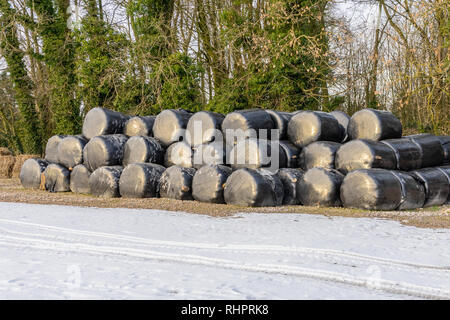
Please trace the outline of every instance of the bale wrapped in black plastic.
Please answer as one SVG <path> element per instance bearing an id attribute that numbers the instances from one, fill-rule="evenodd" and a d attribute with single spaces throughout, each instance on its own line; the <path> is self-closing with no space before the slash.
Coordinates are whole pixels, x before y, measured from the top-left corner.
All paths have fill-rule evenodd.
<path id="1" fill-rule="evenodd" d="M 121 174 L 123 170 L 123 166 L 104 166 L 100 167 L 93 172 L 92 173 L 89 178 L 89 184 L 90 190 L 92 195 L 105 198 L 111 198 L 120 196 L 119 189 L 119 182 Z"/>
<path id="2" fill-rule="evenodd" d="M 91 139 L 86 145 L 83 152 L 84 163 L 90 171 L 94 171 L 98 168 L 104 166 L 110 166 L 121 165 L 123 160 L 124 150 L 125 145 L 128 139 L 127 136 L 120 134 L 115 134 L 113 135 L 109 135 L 97 136 Z"/>
<path id="3" fill-rule="evenodd" d="M 127 198 L 145 198 L 158 197 L 159 195 L 158 185 L 162 174 L 165 170 L 163 166 L 153 163 L 133 163 L 126 166 L 123 170 L 119 180 L 119 191 L 121 196 Z"/>
<path id="4" fill-rule="evenodd" d="M 81 164 L 80 164 L 76 166 L 75 166 L 71 172 L 70 177 L 70 190 L 75 193 L 85 194 L 89 194 L 91 193 L 89 185 L 89 178 L 91 174 L 91 173 L 85 165 Z"/>
<path id="5" fill-rule="evenodd" d="M 289 122 L 288 127 L 288 137 L 291 142 L 298 147 L 303 147 L 315 141 L 326 141 L 341 142 L 345 135 L 343 128 L 339 123 L 334 116 L 324 112 L 314 111 L 303 111 L 305 112 L 298 113 L 293 116 Z"/>
<path id="6" fill-rule="evenodd" d="M 422 164 L 422 152 L 420 147 L 409 139 L 401 138 L 399 139 L 389 139 L 381 141 L 383 143 L 389 146 L 394 152 L 396 159 L 397 165 L 395 169 L 405 171 L 421 168 Z"/>
<path id="7" fill-rule="evenodd" d="M 277 175 L 283 184 L 284 194 L 283 201 L 283 205 L 294 205 L 301 204 L 297 196 L 297 182 L 303 177 L 304 171 L 300 169 L 288 168 L 281 168 L 277 171 Z"/>
<path id="8" fill-rule="evenodd" d="M 259 109 L 249 109 L 247 110 L 240 110 L 227 114 L 222 123 L 222 132 L 228 144 L 233 145 L 239 141 L 248 138 L 256 138 L 260 137 L 264 139 L 271 139 L 271 129 L 275 129 L 275 125 L 270 115 L 265 110 Z M 266 131 L 259 131 L 264 130 Z"/>
<path id="9" fill-rule="evenodd" d="M 397 210 L 408 210 L 415 209 L 423 207 L 426 198 L 425 189 L 422 183 L 419 182 L 415 177 L 410 174 L 406 172 L 398 171 L 390 171 L 399 181 L 401 185 L 402 197 L 401 202 Z"/>
<path id="10" fill-rule="evenodd" d="M 265 170 L 259 170 L 248 168 L 243 168 L 235 171 L 229 176 L 225 184 L 224 193 L 224 199 L 227 204 L 242 206 L 256 207 L 281 205 L 283 193 L 282 195 L 283 186 L 281 180 L 276 175 L 272 175 Z"/>
<path id="11" fill-rule="evenodd" d="M 425 188 L 426 200 L 423 207 L 438 206 L 443 204 L 446 202 L 450 192 L 450 187 L 448 179 L 445 173 L 441 170 L 437 168 L 424 168 L 409 172 L 423 184 Z"/>
<path id="12" fill-rule="evenodd" d="M 44 178 L 45 189 L 51 192 L 66 192 L 70 191 L 70 171 L 65 167 L 61 165 L 57 164 L 49 164 L 46 168 L 43 174 Z"/>
<path id="13" fill-rule="evenodd" d="M 205 165 L 221 165 L 226 163 L 226 155 L 227 149 L 226 144 L 222 141 L 216 141 L 218 142 L 213 142 L 206 144 L 201 145 L 194 147 L 193 160 L 193 165 L 196 169 L 200 168 Z"/>
<path id="14" fill-rule="evenodd" d="M 238 141 L 231 151 L 229 157 L 229 163 L 233 169 L 247 168 L 251 168 L 255 169 L 263 167 L 269 167 L 277 169 L 287 167 L 287 159 L 286 154 L 278 141 L 273 141 L 262 139 L 250 138 L 248 139 Z"/>
<path id="15" fill-rule="evenodd" d="M 278 138 L 279 140 L 283 140 L 287 139 L 287 130 L 288 124 L 293 115 L 293 113 L 279 111 L 271 110 L 266 110 L 266 112 L 271 116 L 273 123 L 274 121 L 275 129 L 279 130 Z"/>
<path id="16" fill-rule="evenodd" d="M 79 164 L 83 164 L 83 150 L 88 141 L 85 137 L 81 135 L 75 136 L 67 136 L 59 143 L 58 148 L 58 163 L 66 167 L 70 170 Z"/>
<path id="17" fill-rule="evenodd" d="M 325 168 L 334 169 L 335 167 L 335 156 L 338 149 L 340 148 L 341 144 L 336 142 L 326 141 L 316 141 L 304 147 L 300 155 L 299 160 L 299 165 L 303 170 L 307 170 L 316 167 L 321 167 Z"/>
<path id="18" fill-rule="evenodd" d="M 398 208 L 402 202 L 402 191 L 401 184 L 397 177 L 389 170 L 376 168 L 374 169 L 361 169 L 350 172 L 345 177 L 341 186 L 340 194 L 342 202 L 345 207 L 373 210 L 394 210 Z"/>
<path id="19" fill-rule="evenodd" d="M 437 136 L 437 137 L 441 143 L 444 153 L 444 164 L 450 164 L 450 136 Z"/>
<path id="20" fill-rule="evenodd" d="M 166 169 L 161 176 L 158 187 L 159 189 L 160 196 L 164 198 L 168 198 L 180 200 L 193 200 L 192 193 L 192 182 L 194 175 L 196 171 L 194 168 L 188 168 L 174 165 Z"/>
<path id="21" fill-rule="evenodd" d="M 165 153 L 164 162 L 164 167 L 168 167 L 176 165 L 184 167 L 189 168 L 193 167 L 193 151 L 190 145 L 183 141 L 179 141 L 181 142 L 176 142 L 170 145 L 167 149 Z"/>
<path id="22" fill-rule="evenodd" d="M 45 160 L 46 160 L 53 163 L 58 163 L 58 149 L 59 143 L 67 136 L 65 135 L 55 135 L 51 137 L 50 137 L 47 142 L 45 152 Z"/>
<path id="23" fill-rule="evenodd" d="M 450 186 L 450 165 L 445 165 L 447 166 L 438 167 L 438 169 L 442 171 L 446 176 L 448 180 Z M 450 204 L 450 193 L 449 191 L 449 195 L 447 199 L 446 204 Z"/>
<path id="24" fill-rule="evenodd" d="M 222 123 L 225 117 L 223 114 L 207 111 L 201 111 L 194 114 L 189 120 L 187 124 L 186 133 L 186 142 L 193 147 L 200 145 L 206 144 L 215 141 L 220 141 L 224 140 L 221 130 Z"/>
<path id="25" fill-rule="evenodd" d="M 125 124 L 124 129 L 124 134 L 130 137 L 133 136 L 153 136 L 153 127 L 156 117 L 157 116 L 135 116 L 130 118 L 129 118 Z"/>
<path id="26" fill-rule="evenodd" d="M 399 119 L 391 112 L 383 110 L 378 110 L 367 108 L 354 113 L 348 124 L 347 131 L 350 139 L 367 139 L 375 141 L 400 138 L 402 135 L 402 125 Z"/>
<path id="27" fill-rule="evenodd" d="M 153 127 L 153 136 L 159 140 L 164 147 L 167 147 L 173 143 L 180 141 L 185 140 L 185 130 L 192 113 L 182 109 L 166 109 L 159 113 L 156 117 Z"/>
<path id="28" fill-rule="evenodd" d="M 33 158 L 25 161 L 22 166 L 19 176 L 19 178 L 23 187 L 26 188 L 39 189 L 41 182 L 42 173 L 44 172 L 49 163 L 48 161 L 43 159 L 37 158 Z"/>
<path id="29" fill-rule="evenodd" d="M 309 206 L 341 206 L 340 191 L 341 184 L 345 176 L 338 171 L 333 169 L 327 169 L 318 167 L 307 170 L 297 182 L 297 197 L 300 203 Z"/>
<path id="30" fill-rule="evenodd" d="M 197 170 L 193 178 L 192 185 L 192 195 L 195 200 L 203 202 L 216 203 L 225 203 L 224 196 L 224 190 L 225 184 L 228 178 L 232 172 L 232 168 L 222 165 L 206 165 Z"/>
<path id="31" fill-rule="evenodd" d="M 411 135 L 404 137 L 410 140 L 414 143 L 421 148 L 421 168 L 439 166 L 444 163 L 444 151 L 441 143 L 438 137 L 434 136 L 435 135 L 424 133 L 426 134 L 421 134 Z"/>
<path id="32" fill-rule="evenodd" d="M 122 163 L 125 166 L 132 163 L 141 163 L 148 162 L 152 163 L 163 164 L 164 160 L 165 152 L 164 148 L 161 145 L 158 140 L 152 137 L 144 136 L 132 136 L 125 143 Z"/>
<path id="33" fill-rule="evenodd" d="M 330 115 L 334 116 L 338 122 L 341 126 L 344 132 L 344 136 L 341 142 L 342 143 L 346 142 L 348 139 L 347 129 L 349 121 L 350 121 L 350 116 L 345 113 L 345 112 L 337 110 L 330 112 Z"/>
<path id="34" fill-rule="evenodd" d="M 102 135 L 119 134 L 123 133 L 123 130 L 126 122 L 130 117 L 119 112 L 103 108 L 97 107 L 90 110 L 86 115 L 83 124 L 82 130 L 82 134 L 88 139 L 92 139 L 93 137 Z"/>
<path id="35" fill-rule="evenodd" d="M 286 167 L 289 168 L 298 168 L 299 166 L 299 160 L 300 154 L 302 150 L 301 148 L 297 147 L 291 143 L 287 140 L 279 140 L 278 142 L 280 147 L 284 152 L 286 156 Z"/>
<path id="36" fill-rule="evenodd" d="M 337 151 L 335 157 L 335 168 L 345 174 L 353 170 L 362 169 L 377 168 L 390 169 L 392 170 L 397 168 L 396 156 L 393 150 L 387 145 L 381 142 L 362 139 L 350 141 L 342 145 Z"/>

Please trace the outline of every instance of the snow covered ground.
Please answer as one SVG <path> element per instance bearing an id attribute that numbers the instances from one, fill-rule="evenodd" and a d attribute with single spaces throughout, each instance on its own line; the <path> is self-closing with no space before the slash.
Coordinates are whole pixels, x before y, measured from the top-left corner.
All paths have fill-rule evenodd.
<path id="1" fill-rule="evenodd" d="M 450 229 L 433 230 L 404 226 L 395 221 L 361 218 L 327 217 L 318 215 L 288 214 L 241 214 L 226 218 L 154 210 L 112 209 L 7 203 L 0 203 L 0 299 L 253 299 L 368 299 L 439 298 L 450 299 Z"/>

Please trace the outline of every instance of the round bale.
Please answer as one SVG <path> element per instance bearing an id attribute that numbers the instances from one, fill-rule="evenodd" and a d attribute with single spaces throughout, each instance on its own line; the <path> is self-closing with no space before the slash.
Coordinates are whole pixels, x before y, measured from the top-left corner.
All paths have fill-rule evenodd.
<path id="1" fill-rule="evenodd" d="M 270 115 L 275 126 L 275 129 L 279 130 L 278 135 L 278 140 L 283 140 L 287 139 L 287 130 L 288 124 L 293 115 L 292 113 L 279 111 L 271 110 L 266 110 L 266 112 Z M 271 139 L 276 139 L 272 135 Z"/>
<path id="2" fill-rule="evenodd" d="M 67 136 L 59 143 L 58 148 L 58 163 L 72 170 L 76 165 L 83 163 L 83 150 L 88 141 L 85 137 L 81 135 L 75 136 Z"/>
<path id="3" fill-rule="evenodd" d="M 126 122 L 130 117 L 119 112 L 103 108 L 97 107 L 90 110 L 86 115 L 84 120 L 82 129 L 82 133 L 87 139 L 91 139 L 96 136 L 114 134 L 122 134 Z"/>
<path id="4" fill-rule="evenodd" d="M 271 141 L 263 139 L 248 138 L 250 139 L 240 140 L 232 149 L 229 156 L 229 163 L 233 169 L 247 168 L 251 168 L 255 169 L 263 167 L 283 168 L 287 166 L 287 158 L 285 153 L 278 141 Z"/>
<path id="5" fill-rule="evenodd" d="M 133 136 L 153 136 L 153 127 L 156 117 L 157 116 L 134 116 L 127 120 L 124 127 L 124 134 L 130 137 Z"/>
<path id="6" fill-rule="evenodd" d="M 447 166 L 438 167 L 438 169 L 442 171 L 446 176 L 448 180 L 449 186 L 450 184 L 450 165 L 445 165 Z M 449 191 L 449 195 L 447 199 L 446 204 L 450 204 L 450 193 Z"/>
<path id="7" fill-rule="evenodd" d="M 299 200 L 297 196 L 297 182 L 303 177 L 304 171 L 300 169 L 288 168 L 282 168 L 277 171 L 278 178 L 282 181 L 284 192 L 283 205 L 295 205 L 300 204 Z"/>
<path id="8" fill-rule="evenodd" d="M 47 142 L 45 152 L 45 160 L 46 160 L 53 163 L 58 163 L 58 149 L 59 143 L 67 136 L 63 135 L 55 135 L 51 137 L 50 137 Z"/>
<path id="9" fill-rule="evenodd" d="M 422 152 L 420 147 L 409 139 L 401 138 L 399 139 L 389 139 L 381 141 L 383 143 L 389 146 L 393 150 L 396 157 L 397 167 L 395 169 L 405 171 L 421 168 L 422 162 Z"/>
<path id="10" fill-rule="evenodd" d="M 185 139 L 185 130 L 192 113 L 182 109 L 166 109 L 159 113 L 156 117 L 153 127 L 153 133 L 154 137 L 158 139 L 164 147 L 168 147 L 171 144 Z"/>
<path id="11" fill-rule="evenodd" d="M 325 168 L 334 169 L 335 167 L 335 156 L 337 151 L 341 145 L 340 143 L 328 141 L 316 141 L 304 147 L 300 155 L 299 160 L 299 164 L 302 169 L 307 170 L 316 167 L 321 167 Z"/>
<path id="12" fill-rule="evenodd" d="M 445 173 L 441 170 L 437 168 L 424 168 L 409 172 L 423 184 L 425 188 L 426 200 L 423 207 L 438 206 L 442 205 L 446 202 L 450 192 L 450 187 L 448 179 Z"/>
<path id="13" fill-rule="evenodd" d="M 176 165 L 183 167 L 189 168 L 193 167 L 193 151 L 190 145 L 183 141 L 179 141 L 181 142 L 176 142 L 170 145 L 167 149 L 165 154 L 164 163 L 165 167 L 168 167 Z"/>
<path id="14" fill-rule="evenodd" d="M 450 164 L 450 136 L 437 136 L 437 137 L 441 143 L 444 153 L 444 164 Z"/>
<path id="15" fill-rule="evenodd" d="M 193 162 L 193 166 L 197 169 L 205 165 L 220 165 L 226 163 L 226 147 L 225 143 L 221 141 L 216 141 L 218 142 L 213 142 L 195 147 L 194 146 Z"/>
<path id="16" fill-rule="evenodd" d="M 123 170 L 123 166 L 104 166 L 97 169 L 90 175 L 89 180 L 89 185 L 92 195 L 105 198 L 111 198 L 120 196 L 119 189 L 119 182 L 121 174 Z"/>
<path id="17" fill-rule="evenodd" d="M 296 189 L 298 199 L 303 205 L 314 206 L 341 206 L 340 193 L 340 188 L 344 177 L 341 173 L 333 169 L 317 168 L 313 168 L 306 171 L 298 181 Z"/>
<path id="18" fill-rule="evenodd" d="M 344 137 L 341 142 L 343 143 L 347 141 L 348 139 L 347 129 L 350 118 L 345 112 L 337 110 L 330 112 L 330 115 L 334 116 L 338 122 L 341 126 L 344 133 Z"/>
<path id="19" fill-rule="evenodd" d="M 166 169 L 161 176 L 159 183 L 159 188 L 160 196 L 164 198 L 168 198 L 180 200 L 193 200 L 192 193 L 192 182 L 194 175 L 196 171 L 194 168 L 188 168 L 174 165 Z"/>
<path id="20" fill-rule="evenodd" d="M 19 177 L 22 185 L 25 188 L 39 189 L 41 182 L 42 173 L 44 172 L 49 163 L 47 160 L 37 158 L 33 158 L 25 161 L 22 166 Z"/>
<path id="21" fill-rule="evenodd" d="M 122 163 L 125 166 L 132 163 L 143 163 L 147 162 L 161 164 L 164 162 L 165 149 L 161 145 L 158 140 L 152 137 L 144 136 L 131 136 L 126 142 L 124 147 L 124 151 Z"/>
<path id="22" fill-rule="evenodd" d="M 380 169 L 362 169 L 353 171 L 346 175 L 344 179 L 340 190 L 342 203 L 344 207 L 357 208 L 371 210 L 394 210 L 398 208 L 402 202 L 402 196 L 403 198 L 401 183 L 390 170 Z"/>
<path id="23" fill-rule="evenodd" d="M 49 164 L 46 168 L 43 174 L 45 181 L 45 189 L 51 192 L 66 192 L 70 191 L 70 171 L 65 167 L 61 165 L 57 164 Z"/>
<path id="24" fill-rule="evenodd" d="M 128 139 L 125 135 L 119 134 L 115 134 L 113 135 L 109 135 L 97 136 L 91 139 L 86 145 L 83 152 L 84 163 L 90 171 L 94 171 L 98 168 L 104 166 L 110 166 L 121 165 L 122 163 L 124 151 L 124 147 Z"/>
<path id="25" fill-rule="evenodd" d="M 441 166 L 444 162 L 444 151 L 441 143 L 438 137 L 431 134 L 418 134 L 414 135 L 410 135 L 405 137 L 420 147 L 421 151 L 421 164 L 422 168 L 428 167 Z"/>
<path id="26" fill-rule="evenodd" d="M 226 181 L 231 173 L 232 173 L 232 169 L 229 167 L 221 165 L 206 165 L 197 170 L 193 178 L 192 185 L 192 195 L 195 200 L 203 202 L 214 203 L 225 203 L 224 196 L 224 189 Z"/>
<path id="27" fill-rule="evenodd" d="M 225 117 L 223 114 L 206 111 L 201 111 L 196 113 L 189 119 L 186 130 L 186 142 L 193 147 L 209 143 L 215 141 L 220 141 L 224 140 L 222 135 L 221 130 L 222 123 Z"/>
<path id="28" fill-rule="evenodd" d="M 335 168 L 345 174 L 353 170 L 360 169 L 378 168 L 389 169 L 396 169 L 397 167 L 396 157 L 394 151 L 387 145 L 380 142 L 363 139 L 359 139 L 350 141 L 344 144 L 337 150 L 335 158 Z"/>
<path id="29" fill-rule="evenodd" d="M 409 210 L 423 207 L 426 198 L 425 189 L 423 185 L 415 178 L 407 172 L 397 171 L 391 171 L 392 174 L 397 178 L 401 185 L 402 197 L 401 202 L 397 210 Z"/>
<path id="30" fill-rule="evenodd" d="M 344 137 L 344 132 L 343 128 L 339 123 L 334 116 L 324 112 L 314 111 L 303 111 L 305 112 L 298 113 L 293 116 L 289 122 L 288 127 L 288 137 L 291 142 L 298 147 L 303 147 L 315 141 L 326 141 L 341 142 Z"/>
<path id="31" fill-rule="evenodd" d="M 91 173 L 84 164 L 80 164 L 76 166 L 75 166 L 71 172 L 70 177 L 70 190 L 75 193 L 85 194 L 89 194 L 91 193 L 89 185 L 89 178 L 91 174 Z"/>
<path id="32" fill-rule="evenodd" d="M 299 159 L 302 149 L 297 147 L 288 141 L 286 140 L 280 140 L 278 141 L 280 148 L 284 151 L 286 158 L 286 167 L 289 168 L 298 168 L 299 166 Z"/>
<path id="33" fill-rule="evenodd" d="M 119 182 L 119 189 L 121 197 L 130 198 L 147 198 L 158 197 L 159 192 L 158 189 L 158 185 L 162 174 L 165 170 L 164 166 L 152 163 L 133 163 L 128 165 L 123 170 Z"/>
<path id="34" fill-rule="evenodd" d="M 367 139 L 375 141 L 400 138 L 402 135 L 402 125 L 399 119 L 395 115 L 388 111 L 371 109 L 372 108 L 366 108 L 355 113 L 351 118 L 348 125 L 347 130 L 350 139 Z"/>

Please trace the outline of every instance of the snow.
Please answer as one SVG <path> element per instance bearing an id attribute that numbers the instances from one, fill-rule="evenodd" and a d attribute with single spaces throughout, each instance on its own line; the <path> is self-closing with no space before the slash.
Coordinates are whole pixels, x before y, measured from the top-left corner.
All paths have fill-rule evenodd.
<path id="1" fill-rule="evenodd" d="M 111 209 L 11 203 L 0 203 L 0 299 L 411 299 L 450 299 L 450 229 L 427 229 L 404 226 L 395 221 L 367 218 L 351 218 L 301 214 L 238 214 L 232 217 L 222 218 L 168 211 L 117 208 Z"/>

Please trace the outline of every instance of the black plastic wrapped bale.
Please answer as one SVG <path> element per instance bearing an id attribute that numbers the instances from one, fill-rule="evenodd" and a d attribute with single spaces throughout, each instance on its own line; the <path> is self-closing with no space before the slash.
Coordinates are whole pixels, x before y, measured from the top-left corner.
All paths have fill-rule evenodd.
<path id="1" fill-rule="evenodd" d="M 359 169 L 380 168 L 393 170 L 397 168 L 396 156 L 393 150 L 387 145 L 381 142 L 362 139 L 350 141 L 344 144 L 337 150 L 335 158 L 335 168 L 344 173 L 345 174 L 350 171 Z"/>
<path id="2" fill-rule="evenodd" d="M 443 148 L 444 156 L 444 164 L 450 164 L 450 136 L 438 136 L 436 137 L 440 140 L 442 148 Z"/>
<path id="3" fill-rule="evenodd" d="M 341 173 L 333 169 L 317 168 L 313 168 L 306 171 L 300 179 L 298 180 L 296 190 L 298 199 L 303 205 L 312 206 L 341 206 L 340 193 L 340 188 L 344 177 Z"/>
<path id="4" fill-rule="evenodd" d="M 286 140 L 279 140 L 278 142 L 280 147 L 284 152 L 286 156 L 286 167 L 289 168 L 298 168 L 299 166 L 299 160 L 302 149 L 297 147 L 288 141 Z"/>
<path id="5" fill-rule="evenodd" d="M 152 137 L 144 136 L 131 136 L 126 142 L 124 147 L 124 151 L 122 163 L 125 166 L 132 163 L 143 163 L 147 162 L 152 163 L 163 164 L 164 160 L 165 152 L 164 148 L 161 145 L 158 140 Z"/>
<path id="6" fill-rule="evenodd" d="M 447 165 L 445 166 L 440 167 L 436 168 L 443 172 L 446 176 L 448 180 L 449 186 L 450 184 L 450 165 Z M 449 191 L 449 195 L 447 199 L 446 204 L 450 204 L 450 193 Z"/>
<path id="7" fill-rule="evenodd" d="M 133 136 L 153 136 L 153 127 L 156 117 L 157 116 L 134 116 L 127 120 L 125 124 L 124 130 L 124 134 L 130 137 Z"/>
<path id="8" fill-rule="evenodd" d="M 51 192 L 66 192 L 70 191 L 70 171 L 65 167 L 61 165 L 57 164 L 49 164 L 46 168 L 43 174 L 45 189 Z"/>
<path id="9" fill-rule="evenodd" d="M 302 169 L 307 170 L 316 167 L 321 167 L 325 168 L 334 169 L 335 167 L 335 156 L 337 151 L 341 145 L 340 143 L 328 141 L 316 141 L 304 147 L 300 155 L 299 160 L 299 165 Z"/>
<path id="10" fill-rule="evenodd" d="M 235 171 L 230 175 L 225 184 L 224 193 L 225 203 L 234 205 L 254 207 L 273 206 L 279 205 L 280 201 L 280 196 L 279 191 L 274 189 L 274 183 L 276 183 L 275 179 L 270 179 L 268 174 L 263 173 L 259 170 L 248 168 L 244 168 Z M 281 183 L 281 189 L 282 187 L 282 183 L 278 178 L 278 182 Z"/>
<path id="11" fill-rule="evenodd" d="M 47 142 L 45 152 L 45 160 L 46 160 L 53 163 L 58 163 L 58 149 L 59 143 L 67 136 L 63 135 L 55 135 L 51 137 L 50 137 Z"/>
<path id="12" fill-rule="evenodd" d="M 268 180 L 271 185 L 274 192 L 274 196 L 275 206 L 280 206 L 283 204 L 284 194 L 284 186 L 281 180 L 276 173 L 277 172 L 272 172 L 264 168 L 261 168 L 257 171 L 262 175 Z"/>
<path id="13" fill-rule="evenodd" d="M 344 207 L 357 208 L 371 210 L 394 210 L 398 208 L 402 202 L 402 190 L 400 181 L 394 176 L 390 170 L 380 169 L 362 169 L 353 171 L 346 175 L 341 186 L 341 199 Z"/>
<path id="14" fill-rule="evenodd" d="M 334 116 L 324 112 L 312 111 L 303 111 L 305 112 L 298 113 L 293 116 L 289 122 L 288 127 L 288 137 L 291 142 L 298 147 L 303 147 L 315 141 L 326 141 L 341 142 L 344 137 L 344 132 L 343 128 L 339 123 Z"/>
<path id="15" fill-rule="evenodd" d="M 375 141 L 400 138 L 402 135 L 402 125 L 399 119 L 392 113 L 388 111 L 371 109 L 370 107 L 356 112 L 351 118 L 348 125 L 347 130 L 350 139 L 367 139 Z"/>
<path id="16" fill-rule="evenodd" d="M 279 130 L 278 140 L 283 140 L 287 139 L 287 130 L 288 124 L 293 115 L 292 113 L 279 111 L 271 110 L 266 110 L 266 112 L 270 115 L 275 126 L 276 127 L 274 128 Z"/>
<path id="17" fill-rule="evenodd" d="M 124 148 L 126 143 L 128 139 L 125 135 L 120 134 L 111 135 L 97 136 L 91 139 L 86 145 L 83 152 L 84 163 L 90 171 L 93 171 L 100 167 L 105 166 L 113 166 L 122 164 L 123 157 L 124 153 Z"/>
<path id="18" fill-rule="evenodd" d="M 44 172 L 49 163 L 48 161 L 43 159 L 37 158 L 33 158 L 25 161 L 22 166 L 19 176 L 22 186 L 25 188 L 39 189 L 41 182 L 42 173 Z"/>
<path id="19" fill-rule="evenodd" d="M 303 177 L 304 171 L 300 169 L 288 168 L 282 168 L 277 171 L 277 175 L 281 181 L 283 185 L 284 190 L 283 205 L 296 205 L 301 203 L 297 197 L 297 182 Z"/>
<path id="20" fill-rule="evenodd" d="M 402 199 L 400 204 L 397 210 L 408 210 L 420 208 L 424 206 L 426 196 L 424 187 L 422 183 L 416 178 L 412 175 L 406 172 L 398 171 L 390 171 L 399 181 L 401 185 L 402 195 Z"/>
<path id="21" fill-rule="evenodd" d="M 221 130 L 222 123 L 225 117 L 223 114 L 206 111 L 201 111 L 196 113 L 189 119 L 186 130 L 186 142 L 194 147 L 197 146 L 215 141 L 220 141 L 224 140 Z"/>
<path id="22" fill-rule="evenodd" d="M 344 137 L 341 142 L 343 143 L 344 142 L 348 140 L 348 136 L 347 131 L 348 124 L 350 120 L 350 116 L 345 113 L 345 112 L 337 110 L 330 112 L 330 115 L 334 116 L 338 122 L 341 126 L 344 133 Z"/>
<path id="23" fill-rule="evenodd" d="M 413 171 L 409 172 L 415 177 L 423 184 L 425 188 L 426 200 L 423 207 L 438 206 L 443 204 L 446 202 L 450 192 L 450 187 L 448 179 L 445 173 L 441 170 L 437 168 L 423 168 L 418 170 Z"/>
<path id="24" fill-rule="evenodd" d="M 58 148 L 58 163 L 72 170 L 76 165 L 83 163 L 83 150 L 88 141 L 85 137 L 81 135 L 75 136 L 67 136 L 59 143 Z"/>
<path id="25" fill-rule="evenodd" d="M 225 203 L 224 198 L 224 189 L 226 181 L 232 172 L 232 169 L 229 167 L 221 165 L 206 165 L 197 170 L 193 178 L 192 185 L 192 195 L 195 200 L 203 202 L 214 203 Z"/>
<path id="26" fill-rule="evenodd" d="M 126 122 L 130 117 L 119 112 L 103 108 L 97 107 L 90 110 L 86 115 L 83 124 L 82 130 L 82 134 L 88 139 L 92 139 L 93 137 L 102 135 L 119 134 L 123 133 L 123 130 Z"/>
<path id="27" fill-rule="evenodd" d="M 444 162 L 444 151 L 441 143 L 438 137 L 430 134 L 417 134 L 404 137 L 410 140 L 421 148 L 421 152 L 422 158 L 421 164 L 422 168 L 428 167 L 441 166 Z"/>
<path id="28" fill-rule="evenodd" d="M 205 165 L 223 165 L 226 161 L 226 147 L 225 143 L 221 141 L 213 142 L 207 144 L 201 145 L 194 147 L 193 160 L 193 165 L 196 169 L 200 168 Z"/>
<path id="29" fill-rule="evenodd" d="M 230 145 L 236 144 L 239 140 L 243 140 L 247 138 L 255 138 L 260 137 L 264 139 L 270 139 L 271 135 L 271 129 L 275 129 L 275 125 L 270 115 L 265 110 L 259 109 L 250 109 L 244 110 L 235 111 L 226 115 L 226 116 L 222 123 L 222 131 L 225 138 Z M 265 133 L 259 131 L 261 130 L 266 130 Z"/>
<path id="30" fill-rule="evenodd" d="M 135 163 L 127 165 L 123 170 L 119 182 L 119 189 L 121 197 L 130 198 L 147 198 L 158 197 L 159 193 L 158 186 L 161 176 L 165 169 L 163 166 L 152 163 Z"/>
<path id="31" fill-rule="evenodd" d="M 92 195 L 104 198 L 111 198 L 120 196 L 119 187 L 119 182 L 121 174 L 123 170 L 123 166 L 104 166 L 97 169 L 90 175 L 89 180 L 89 185 Z"/>
<path id="32" fill-rule="evenodd" d="M 164 163 L 165 167 L 168 167 L 176 165 L 183 167 L 189 168 L 193 167 L 193 151 L 190 145 L 185 142 L 181 141 L 172 144 L 168 147 L 165 153 Z"/>
<path id="33" fill-rule="evenodd" d="M 168 147 L 170 145 L 175 142 L 181 141 L 185 139 L 185 130 L 187 126 L 188 122 L 190 118 L 193 114 L 185 110 L 181 109 L 166 109 L 159 113 L 156 118 L 153 127 L 153 133 L 154 137 L 158 139 L 164 147 Z"/>
<path id="34" fill-rule="evenodd" d="M 272 141 L 261 139 L 250 138 L 244 140 L 238 141 L 231 151 L 229 158 L 229 163 L 233 169 L 247 168 L 251 168 L 255 169 L 263 167 L 282 168 L 287 166 L 287 159 L 286 154 L 280 145 L 278 141 Z"/>
<path id="35" fill-rule="evenodd" d="M 171 166 L 164 171 L 159 181 L 159 190 L 160 196 L 164 198 L 168 198 L 180 200 L 193 200 L 192 193 L 192 182 L 194 175 L 196 171 L 194 168 L 189 168 L 177 166 Z"/>
<path id="36" fill-rule="evenodd" d="M 420 146 L 408 139 L 401 138 L 399 139 L 389 139 L 381 141 L 383 143 L 389 146 L 393 150 L 396 157 L 397 167 L 395 169 L 405 171 L 421 168 L 422 164 L 422 152 Z"/>
<path id="37" fill-rule="evenodd" d="M 85 194 L 89 194 L 91 193 L 89 185 L 89 178 L 91 174 L 91 173 L 84 164 L 80 164 L 76 166 L 75 166 L 71 172 L 70 177 L 70 190 L 74 193 Z"/>

